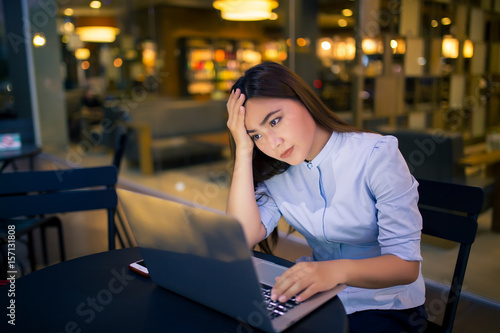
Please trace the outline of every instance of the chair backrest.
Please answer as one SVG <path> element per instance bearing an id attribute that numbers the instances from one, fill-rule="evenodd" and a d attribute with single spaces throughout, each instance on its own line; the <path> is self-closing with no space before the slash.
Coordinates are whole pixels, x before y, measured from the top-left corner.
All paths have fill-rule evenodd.
<path id="1" fill-rule="evenodd" d="M 112 164 L 117 168 L 119 173 L 119 171 L 120 167 L 126 147 L 128 139 L 128 134 L 127 129 L 125 126 L 121 125 L 116 127 L 116 134 L 114 148 L 114 152 Z"/>
<path id="2" fill-rule="evenodd" d="M 115 189 L 117 181 L 117 170 L 115 166 L 54 170 L 50 171 L 29 171 L 5 173 L 0 174 L 0 218 L 12 218 L 16 217 L 102 209 L 107 209 L 108 221 L 108 245 L 110 250 L 115 248 L 114 241 L 115 232 L 114 217 L 117 205 L 117 197 Z"/>
<path id="3" fill-rule="evenodd" d="M 481 211 L 484 198 L 484 192 L 482 188 L 443 182 L 418 179 L 419 185 L 419 207 L 423 220 L 423 229 L 421 233 L 459 243 L 460 245 L 443 320 L 441 326 L 444 332 L 451 332 L 462 288 L 471 246 L 475 239 L 478 227 L 477 221 L 478 215 Z"/>
<path id="4" fill-rule="evenodd" d="M 395 129 L 383 128 L 380 132 L 381 134 L 392 135 L 398 139 L 399 148 L 411 172 L 415 178 L 426 179 L 447 182 L 454 182 L 463 183 L 465 179 L 465 167 L 458 162 L 463 156 L 463 138 L 462 133 L 426 130 Z"/>

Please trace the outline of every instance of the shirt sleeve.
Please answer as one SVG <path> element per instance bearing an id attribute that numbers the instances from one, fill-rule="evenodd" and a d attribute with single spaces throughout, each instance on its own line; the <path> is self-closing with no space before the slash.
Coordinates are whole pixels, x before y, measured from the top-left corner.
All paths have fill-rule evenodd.
<path id="1" fill-rule="evenodd" d="M 418 207 L 418 183 L 410 173 L 407 165 L 398 148 L 398 140 L 392 136 L 385 136 L 375 144 L 368 162 L 368 184 L 376 201 L 377 219 L 379 230 L 378 240 L 381 247 L 381 254 L 392 254 L 409 261 L 422 261 L 420 246 L 422 224 L 422 219 Z"/>
<path id="2" fill-rule="evenodd" d="M 275 202 L 271 196 L 267 187 L 264 183 L 259 183 L 256 189 L 255 194 L 257 203 L 259 210 L 262 223 L 266 230 L 266 238 L 270 235 L 272 231 L 276 228 L 281 217 L 281 213 L 278 208 Z"/>

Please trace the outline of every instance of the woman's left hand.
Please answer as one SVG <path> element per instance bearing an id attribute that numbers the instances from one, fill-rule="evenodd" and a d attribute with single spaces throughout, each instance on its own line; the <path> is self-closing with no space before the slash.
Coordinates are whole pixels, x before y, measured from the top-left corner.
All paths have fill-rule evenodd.
<path id="1" fill-rule="evenodd" d="M 297 296 L 296 300 L 300 302 L 304 301 L 318 292 L 329 290 L 337 285 L 345 282 L 342 271 L 335 261 L 316 261 L 312 262 L 301 262 L 296 264 L 283 273 L 277 280 L 271 292 L 271 299 L 285 302 L 293 296 Z"/>

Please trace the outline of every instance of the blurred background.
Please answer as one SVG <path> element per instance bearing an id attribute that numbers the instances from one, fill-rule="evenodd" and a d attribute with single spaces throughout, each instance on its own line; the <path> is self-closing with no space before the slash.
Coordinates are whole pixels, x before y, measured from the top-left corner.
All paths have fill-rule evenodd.
<path id="1" fill-rule="evenodd" d="M 500 181 L 500 21 L 500 0 L 263 0 L 259 1 L 211 0 L 0 0 L 0 134 L 18 133 L 23 146 L 35 145 L 43 152 L 36 156 L 35 168 L 46 169 L 110 164 L 115 151 L 118 134 L 125 128 L 128 138 L 120 171 L 119 186 L 169 194 L 225 211 L 231 167 L 228 149 L 225 103 L 231 86 L 249 67 L 264 61 L 273 61 L 286 65 L 304 79 L 327 105 L 347 121 L 359 127 L 397 136 L 404 156 L 412 173 L 417 177 L 478 185 L 487 190 L 488 199 L 479 220 L 479 232 L 472 250 L 464 287 L 466 298 L 472 302 L 459 326 L 465 331 L 478 330 L 478 323 L 495 323 L 500 301 L 499 274 L 500 200 L 489 201 Z M 101 215 L 66 214 L 63 225 L 69 258 L 106 250 L 106 228 Z M 456 247 L 424 239 L 422 246 L 426 281 L 447 284 L 451 275 Z M 283 239 L 277 254 L 291 260 L 309 251 L 300 236 L 293 234 Z M 470 320 L 485 314 L 491 315 L 487 320 Z M 29 166 L 18 163 L 19 170 Z M 12 172 L 13 164 L 4 169 Z M 280 227 L 283 236 L 287 227 Z"/>
<path id="2" fill-rule="evenodd" d="M 99 1 L 77 0 L 23 0 L 1 2 L 0 49 L 0 119 L 28 118 L 33 120 L 34 140 L 47 151 L 57 150 L 82 140 L 82 131 L 99 122 L 103 115 L 91 111 L 106 108 L 110 118 L 124 119 L 143 104 L 153 105 L 182 100 L 204 101 L 225 99 L 233 82 L 249 67 L 263 61 L 274 61 L 285 64 L 306 80 L 332 109 L 354 124 L 367 128 L 377 128 L 384 125 L 412 128 L 441 128 L 462 133 L 466 144 L 482 141 L 499 124 L 500 22 L 500 0 L 461 1 L 439 0 L 377 0 L 369 1 L 323 0 L 260 1 L 249 8 L 236 1 L 186 0 L 107 0 Z"/>

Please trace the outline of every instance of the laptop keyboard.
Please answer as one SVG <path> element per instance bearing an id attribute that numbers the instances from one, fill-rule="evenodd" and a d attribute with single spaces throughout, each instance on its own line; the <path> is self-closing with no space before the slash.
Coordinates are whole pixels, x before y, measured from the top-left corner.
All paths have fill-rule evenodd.
<path id="1" fill-rule="evenodd" d="M 287 301 L 288 302 L 283 303 L 276 301 L 271 300 L 271 287 L 265 285 L 261 285 L 261 289 L 268 312 L 271 319 L 278 317 L 284 314 L 296 306 L 300 303 L 295 300 L 295 297 L 293 297 Z"/>

